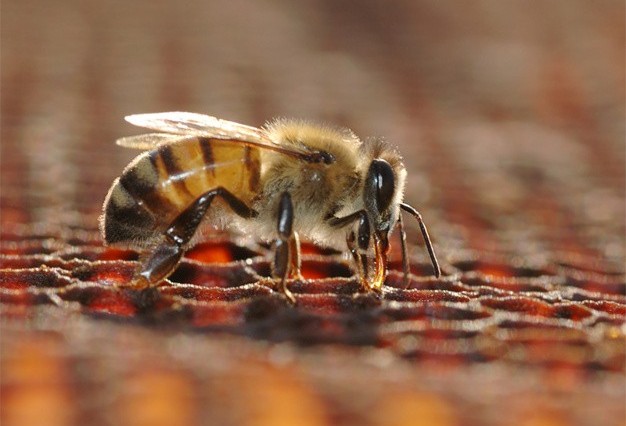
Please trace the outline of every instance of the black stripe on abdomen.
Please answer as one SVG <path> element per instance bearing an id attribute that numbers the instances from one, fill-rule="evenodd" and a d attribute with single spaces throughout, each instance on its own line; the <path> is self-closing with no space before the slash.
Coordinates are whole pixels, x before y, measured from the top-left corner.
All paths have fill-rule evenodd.
<path id="1" fill-rule="evenodd" d="M 184 179 L 180 179 L 179 177 L 184 171 L 180 164 L 178 158 L 174 152 L 175 148 L 171 145 L 164 145 L 156 152 L 152 163 L 158 168 L 158 161 L 157 156 L 160 156 L 161 161 L 166 173 L 170 177 L 169 182 L 177 193 L 180 196 L 184 198 L 194 198 L 192 193 L 188 189 L 185 184 Z"/>
<path id="2" fill-rule="evenodd" d="M 210 139 L 206 138 L 199 138 L 198 142 L 200 146 L 203 159 L 205 165 L 210 166 L 208 167 L 211 171 L 213 177 L 215 177 L 215 169 L 214 165 L 215 161 L 215 157 L 213 152 L 213 148 Z"/>
<path id="3" fill-rule="evenodd" d="M 159 186 L 160 182 L 158 170 L 157 170 L 152 157 L 156 152 L 152 152 L 143 157 L 130 168 L 125 171 L 120 178 L 119 184 L 135 199 L 142 201 L 146 209 L 152 213 L 157 218 L 171 217 L 171 215 L 176 213 L 178 209 L 174 203 L 167 198 L 167 196 L 159 191 Z"/>

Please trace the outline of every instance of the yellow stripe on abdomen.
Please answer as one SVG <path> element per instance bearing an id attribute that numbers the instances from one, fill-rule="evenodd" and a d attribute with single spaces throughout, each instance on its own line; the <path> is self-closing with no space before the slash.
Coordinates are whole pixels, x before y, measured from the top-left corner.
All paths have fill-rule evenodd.
<path id="1" fill-rule="evenodd" d="M 235 141 L 231 141 L 197 138 L 193 138 L 163 146 L 149 155 L 157 177 L 153 190 L 158 194 L 158 199 L 165 199 L 174 206 L 177 213 L 181 212 L 196 199 L 205 193 L 217 187 L 223 187 L 248 204 L 256 194 L 257 188 L 250 183 L 259 181 L 259 149 L 248 147 Z M 177 216 L 168 210 L 166 220 L 170 222 Z"/>

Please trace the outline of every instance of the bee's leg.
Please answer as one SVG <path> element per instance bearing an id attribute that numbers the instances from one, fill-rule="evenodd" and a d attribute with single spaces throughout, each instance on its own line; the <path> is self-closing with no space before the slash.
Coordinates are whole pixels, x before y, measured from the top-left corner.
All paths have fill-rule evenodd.
<path id="1" fill-rule="evenodd" d="M 361 281 L 363 278 L 363 274 L 361 264 L 361 256 L 357 246 L 356 235 L 354 231 L 352 231 L 347 234 L 346 240 L 347 246 L 352 256 L 353 260 L 357 267 L 357 272 Z"/>
<path id="2" fill-rule="evenodd" d="M 290 256 L 289 275 L 291 278 L 295 278 L 301 281 L 304 279 L 301 273 L 301 252 L 299 236 L 297 232 L 293 232 L 292 238 L 289 240 L 290 250 Z"/>
<path id="3" fill-rule="evenodd" d="M 138 288 L 143 288 L 153 286 L 169 276 L 172 272 L 184 254 L 183 246 L 165 236 L 155 249 L 149 255 L 142 263 L 141 268 L 136 275 L 135 279 L 134 286 Z"/>
<path id="4" fill-rule="evenodd" d="M 361 284 L 364 289 L 369 291 L 373 289 L 368 280 L 369 274 L 369 263 L 367 253 L 370 243 L 371 234 L 369 221 L 365 210 L 361 210 L 341 218 L 333 217 L 329 220 L 330 225 L 340 228 L 358 221 L 358 227 L 356 237 L 353 230 L 348 235 L 347 243 L 355 261 L 360 278 Z"/>
<path id="5" fill-rule="evenodd" d="M 409 282 L 410 266 L 407 250 L 406 234 L 403 223 L 402 215 L 399 215 L 398 221 L 400 237 L 402 259 L 403 277 L 403 281 L 402 288 L 405 289 L 409 286 Z"/>
<path id="6" fill-rule="evenodd" d="M 296 303 L 295 297 L 287 287 L 286 280 L 292 260 L 291 240 L 293 236 L 293 206 L 289 192 L 284 192 L 281 197 L 278 209 L 278 216 L 277 224 L 278 238 L 276 242 L 276 251 L 273 271 L 273 275 L 280 279 L 281 290 L 291 303 Z"/>
<path id="7" fill-rule="evenodd" d="M 400 208 L 405 211 L 414 216 L 414 217 L 418 222 L 426 247 L 430 257 L 433 269 L 433 273 L 436 278 L 439 278 L 441 274 L 441 270 L 431 241 L 425 224 L 420 213 L 416 209 L 409 205 L 404 203 L 400 203 Z"/>
<path id="8" fill-rule="evenodd" d="M 361 249 L 358 245 L 357 241 L 357 237 L 354 231 L 351 231 L 348 235 L 346 241 L 354 262 L 356 266 L 357 272 L 361 285 L 364 289 L 368 287 L 368 262 L 366 250 Z"/>
<path id="9" fill-rule="evenodd" d="M 358 227 L 357 240 L 359 252 L 359 256 L 361 261 L 361 269 L 362 273 L 361 282 L 363 288 L 369 291 L 373 289 L 369 281 L 369 261 L 367 256 L 367 252 L 369 248 L 371 235 L 370 230 L 369 221 L 366 214 L 362 214 L 359 218 Z"/>
<path id="10" fill-rule="evenodd" d="M 205 193 L 198 198 L 181 213 L 177 216 L 164 233 L 163 240 L 143 263 L 138 279 L 143 282 L 143 286 L 151 286 L 168 277 L 174 270 L 184 253 L 187 245 L 197 230 L 213 200 L 218 196 L 222 198 L 231 209 L 238 215 L 246 218 L 255 217 L 258 213 L 223 187 L 219 187 Z"/>

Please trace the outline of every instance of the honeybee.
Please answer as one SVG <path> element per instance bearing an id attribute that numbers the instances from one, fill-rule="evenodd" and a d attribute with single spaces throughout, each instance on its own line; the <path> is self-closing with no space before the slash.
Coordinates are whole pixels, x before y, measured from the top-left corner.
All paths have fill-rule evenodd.
<path id="1" fill-rule="evenodd" d="M 132 161 L 113 183 L 105 199 L 99 226 L 106 245 L 126 245 L 145 252 L 133 282 L 138 287 L 155 286 L 171 274 L 190 245 L 198 227 L 205 221 L 275 241 L 275 255 L 272 274 L 279 282 L 282 293 L 293 303 L 296 299 L 287 286 L 287 278 L 300 278 L 300 236 L 324 246 L 346 247 L 352 254 L 363 290 L 380 292 L 386 276 L 390 234 L 398 223 L 400 227 L 404 278 L 406 284 L 409 268 L 401 210 L 410 214 L 418 221 L 436 276 L 440 276 L 440 270 L 426 227 L 418 211 L 403 201 L 406 171 L 399 154 L 382 140 L 361 140 L 350 130 L 295 120 L 277 119 L 257 128 L 200 114 L 184 112 L 127 115 L 126 120 L 132 124 L 159 132 L 121 138 L 116 143 L 124 147 L 146 150 Z M 373 245 L 374 267 L 371 272 L 368 257 Z"/>

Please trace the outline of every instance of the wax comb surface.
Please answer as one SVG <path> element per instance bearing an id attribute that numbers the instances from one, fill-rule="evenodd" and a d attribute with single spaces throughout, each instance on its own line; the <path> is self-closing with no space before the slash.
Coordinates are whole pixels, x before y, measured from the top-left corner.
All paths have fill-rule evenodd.
<path id="1" fill-rule="evenodd" d="M 484 1 L 477 5 L 400 1 L 343 6 L 336 2 L 312 2 L 306 11 L 284 1 L 249 4 L 190 1 L 184 10 L 172 2 L 69 2 L 45 5 L 35 1 L 4 2 L 2 33 L 2 132 L 0 179 L 0 420 L 3 425 L 139 424 L 435 424 L 622 425 L 624 417 L 626 291 L 624 269 L 624 5 L 619 2 L 596 5 L 584 1 L 544 3 L 531 10 L 524 4 Z M 134 133 L 122 118 L 133 113 L 168 110 L 196 111 L 256 125 L 273 116 L 299 116 L 350 127 L 360 135 L 383 135 L 400 149 L 409 173 L 405 199 L 417 206 L 427 222 L 444 275 L 435 280 L 417 229 L 408 231 L 413 275 L 404 290 L 397 237 L 392 237 L 391 264 L 382 299 L 359 292 L 349 261 L 335 251 L 305 245 L 303 273 L 307 281 L 290 283 L 298 306 L 288 305 L 268 280 L 273 253 L 263 242 L 212 232 L 188 254 L 166 285 L 142 293 L 122 288 L 137 266 L 138 252 L 102 246 L 96 223 L 109 184 L 137 152 L 114 145 L 114 139 Z"/>

